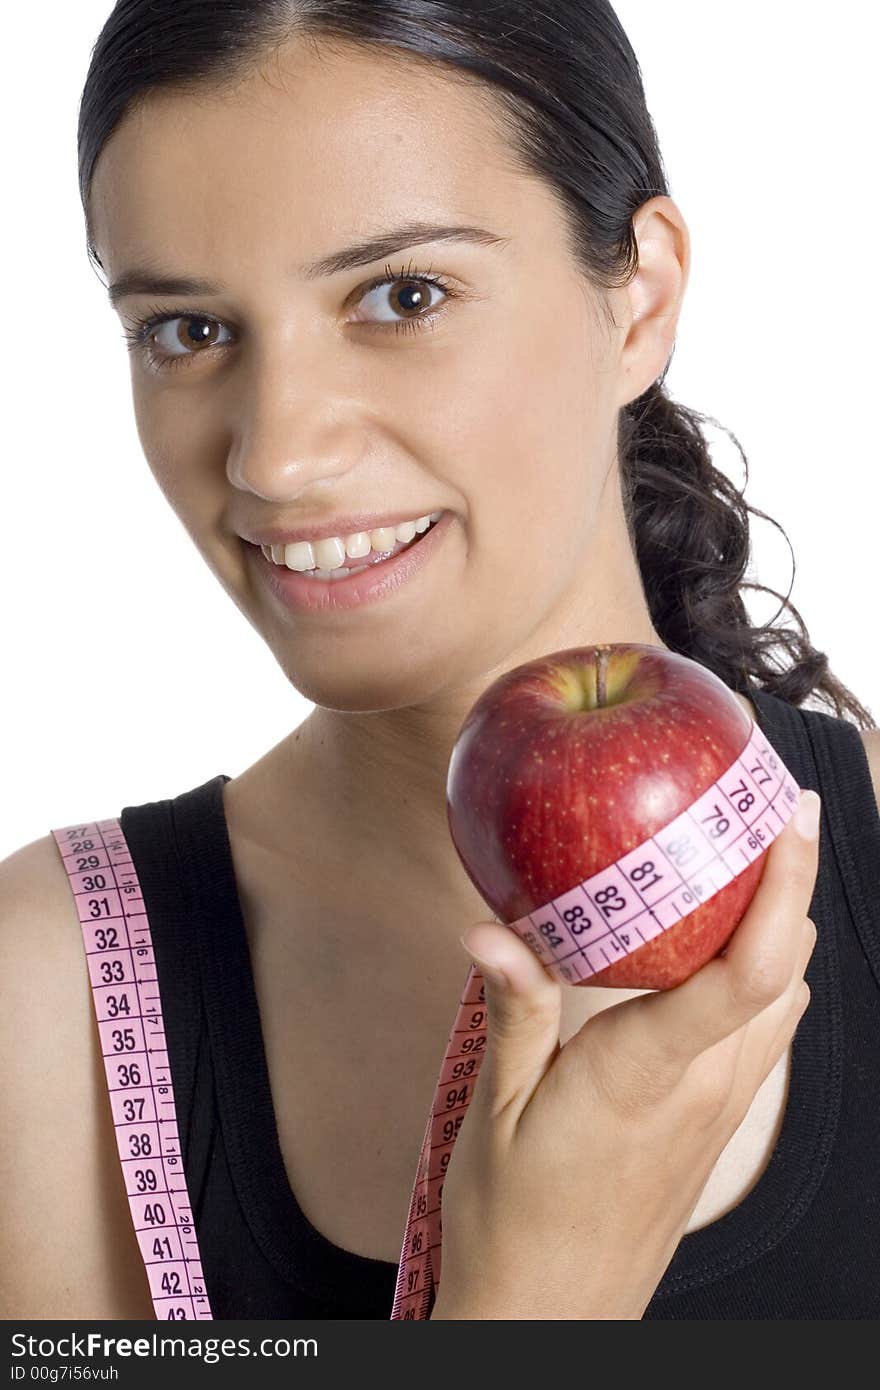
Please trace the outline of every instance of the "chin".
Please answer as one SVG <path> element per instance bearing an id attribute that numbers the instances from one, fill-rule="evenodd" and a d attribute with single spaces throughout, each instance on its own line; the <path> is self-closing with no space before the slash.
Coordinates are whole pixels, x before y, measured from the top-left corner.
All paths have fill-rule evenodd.
<path id="1" fill-rule="evenodd" d="M 374 672 L 367 670 L 362 662 L 345 663 L 343 644 L 338 644 L 342 669 L 338 673 L 328 672 L 326 665 L 320 667 L 313 675 L 294 654 L 275 654 L 288 681 L 303 697 L 317 706 L 341 713 L 376 713 L 406 708 L 429 702 L 436 693 L 436 685 L 431 682 L 425 672 L 414 671 L 411 675 L 382 668 L 379 664 Z M 376 654 L 378 664 L 381 654 Z"/>

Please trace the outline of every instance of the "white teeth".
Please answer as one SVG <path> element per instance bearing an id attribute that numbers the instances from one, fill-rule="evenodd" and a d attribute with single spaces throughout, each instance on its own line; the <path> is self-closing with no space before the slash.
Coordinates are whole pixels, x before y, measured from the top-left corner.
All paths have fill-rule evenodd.
<path id="1" fill-rule="evenodd" d="M 286 548 L 285 555 L 285 560 L 291 568 L 297 568 L 296 561 L 299 556 L 299 551 L 304 547 L 313 551 L 314 558 L 311 564 L 303 566 L 303 568 L 318 568 L 331 571 L 343 567 L 346 557 L 344 541 L 337 537 L 329 537 L 320 540 L 309 546 L 308 542 Z M 294 552 L 294 564 L 290 565 L 290 550 Z"/>
<path id="2" fill-rule="evenodd" d="M 372 530 L 369 534 L 370 537 L 371 549 L 377 553 L 388 551 L 394 548 L 396 541 L 396 533 L 394 527 L 385 527 Z"/>
<path id="3" fill-rule="evenodd" d="M 356 574 L 370 567 L 369 565 L 364 565 L 351 568 L 341 567 L 334 570 L 322 569 L 318 568 L 304 572 L 304 577 L 311 579 L 318 579 L 326 581 L 333 581 L 345 578 L 351 574 Z"/>
<path id="4" fill-rule="evenodd" d="M 442 510 L 421 517 L 413 521 L 405 521 L 394 527 L 377 528 L 369 532 L 354 533 L 345 537 L 327 537 L 314 542 L 297 542 L 262 546 L 263 555 L 274 563 L 317 578 L 343 577 L 367 566 L 345 567 L 345 559 L 357 559 L 369 556 L 371 552 L 382 553 L 393 550 L 397 543 L 406 544 L 414 539 L 415 535 L 424 533 L 442 514 Z"/>
<path id="5" fill-rule="evenodd" d="M 370 533 L 364 532 L 350 534 L 345 539 L 345 547 L 346 555 L 350 558 L 362 558 L 369 555 L 371 547 Z"/>

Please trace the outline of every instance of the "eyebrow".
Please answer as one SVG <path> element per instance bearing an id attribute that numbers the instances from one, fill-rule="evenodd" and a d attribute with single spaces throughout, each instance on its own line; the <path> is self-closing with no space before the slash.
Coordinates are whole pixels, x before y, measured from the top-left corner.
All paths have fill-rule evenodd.
<path id="1" fill-rule="evenodd" d="M 398 228 L 386 231 L 361 242 L 355 243 L 298 268 L 297 275 L 308 280 L 328 276 L 366 265 L 410 247 L 430 242 L 462 242 L 493 247 L 505 247 L 511 239 L 476 226 L 435 224 L 421 221 L 413 221 Z M 206 295 L 222 293 L 224 288 L 206 280 L 173 273 L 158 273 L 146 268 L 135 267 L 125 272 L 108 286 L 108 296 L 112 305 L 127 296 L 141 294 L 187 295 Z"/>

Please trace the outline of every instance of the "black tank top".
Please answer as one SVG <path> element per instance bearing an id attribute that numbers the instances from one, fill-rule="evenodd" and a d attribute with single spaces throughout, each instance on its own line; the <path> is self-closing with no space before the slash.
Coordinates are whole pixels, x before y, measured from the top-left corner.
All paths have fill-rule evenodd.
<path id="1" fill-rule="evenodd" d="M 747 685 L 763 730 L 801 787 L 817 789 L 823 800 L 819 872 L 809 912 L 819 935 L 806 975 L 812 999 L 794 1038 L 789 1091 L 782 1127 L 768 1166 L 742 1201 L 723 1217 L 683 1237 L 645 1313 L 645 1319 L 821 1319 L 875 1317 L 880 1313 L 880 824 L 866 754 L 855 725 L 824 713 L 800 709 Z M 280 1146 L 246 935 L 221 795 L 228 775 L 221 774 L 171 799 L 123 808 L 120 819 L 141 885 L 152 930 L 185 1170 L 210 1301 L 215 1319 L 331 1318 L 389 1319 L 398 1265 L 349 1252 L 327 1239 L 304 1215 L 289 1184 Z"/>

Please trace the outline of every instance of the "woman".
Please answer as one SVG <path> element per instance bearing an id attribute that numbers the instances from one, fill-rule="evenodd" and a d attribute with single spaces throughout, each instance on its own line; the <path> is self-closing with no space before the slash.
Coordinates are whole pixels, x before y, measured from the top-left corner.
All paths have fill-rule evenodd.
<path id="1" fill-rule="evenodd" d="M 152 926 L 187 1184 L 214 1318 L 388 1318 L 424 1119 L 468 962 L 459 935 L 485 970 L 490 1049 L 445 1181 L 443 1278 L 433 1318 L 848 1317 L 880 1311 L 876 1234 L 850 1200 L 876 1174 L 880 923 L 868 887 L 880 871 L 880 828 L 870 775 L 877 726 L 802 633 L 753 627 L 740 595 L 749 551 L 748 505 L 712 462 L 696 416 L 663 390 L 691 260 L 687 226 L 668 189 L 634 54 L 607 2 L 495 5 L 124 0 L 107 20 L 94 51 L 80 110 L 80 179 L 91 250 L 127 331 L 138 432 L 152 472 L 201 554 L 315 712 L 248 770 L 121 813 Z M 683 654 L 713 670 L 767 735 L 800 785 L 822 794 L 824 834 L 818 843 L 788 826 L 771 848 L 763 881 L 728 950 L 673 992 L 558 988 L 517 938 L 489 916 L 448 839 L 444 790 L 451 745 L 474 699 L 500 672 L 553 650 L 601 641 L 645 643 Z M 8 1317 L 153 1317 L 119 1171 L 69 885 L 50 835 L 3 865 L 10 968 L 26 997 L 23 932 L 42 947 L 68 1067 L 62 1080 L 35 1043 L 16 1053 L 20 1089 L 40 1081 L 44 1103 L 11 1156 L 17 1217 L 5 1233 Z M 32 1253 L 33 1161 L 51 1125 L 66 1148 L 63 1196 L 74 1226 L 42 1257 Z M 339 579 L 339 571 L 411 545 L 413 559 Z M 598 1210 L 589 1185 L 610 1171 L 620 1179 Z M 565 1196 L 535 1175 L 569 1173 Z M 835 714 L 799 708 L 813 694 Z"/>

